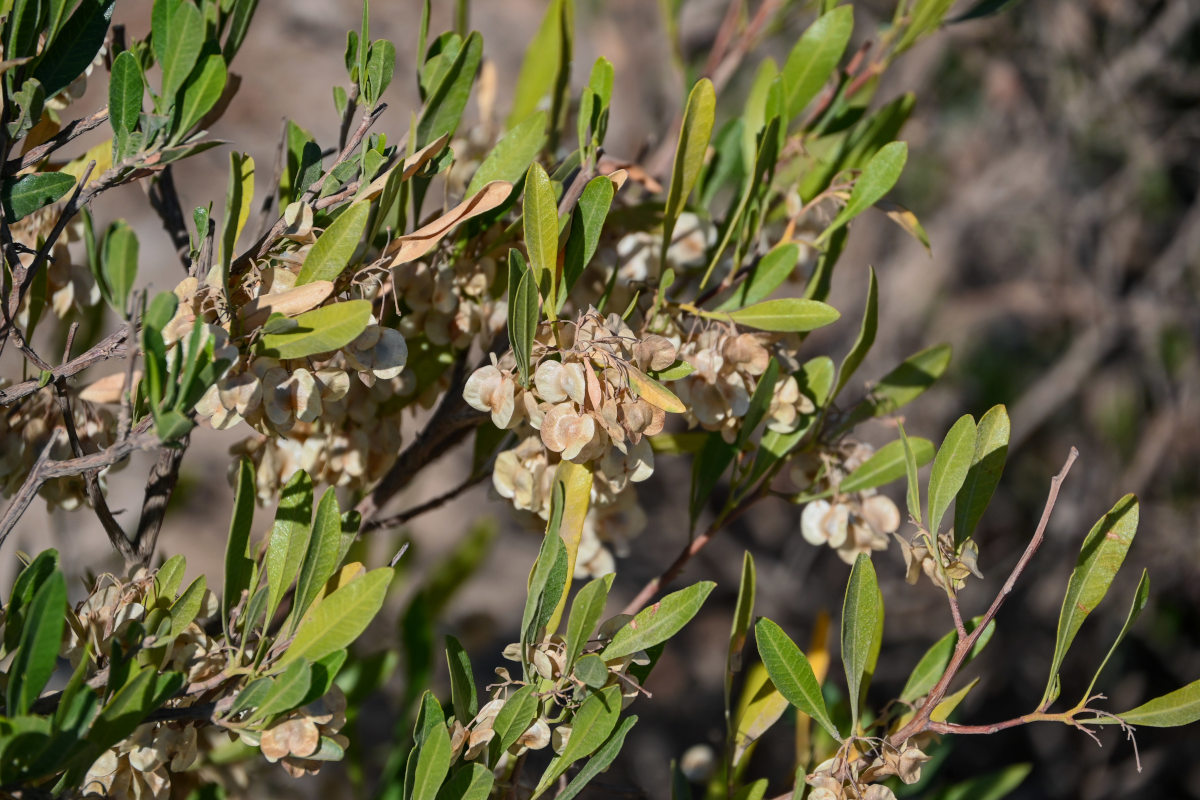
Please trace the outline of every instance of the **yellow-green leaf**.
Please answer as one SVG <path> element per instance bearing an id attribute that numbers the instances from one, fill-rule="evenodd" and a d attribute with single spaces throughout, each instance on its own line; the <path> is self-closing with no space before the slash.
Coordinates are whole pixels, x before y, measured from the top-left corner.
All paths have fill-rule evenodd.
<path id="1" fill-rule="evenodd" d="M 628 365 L 628 375 L 631 387 L 638 397 L 642 398 L 652 405 L 671 413 L 684 413 L 686 408 L 680 399 L 672 392 L 660 383 L 634 367 Z"/>
<path id="2" fill-rule="evenodd" d="M 335 281 L 347 267 L 357 248 L 370 214 L 370 203 L 357 202 L 342 212 L 320 236 L 312 246 L 296 279 L 297 286 L 320 280 Z"/>
<path id="3" fill-rule="evenodd" d="M 671 181 L 664 210 L 662 250 L 664 257 L 670 245 L 675 225 L 697 180 L 703 165 L 714 122 L 716 98 L 714 86 L 708 78 L 703 78 L 692 88 L 685 109 L 673 165 Z"/>
<path id="4" fill-rule="evenodd" d="M 294 324 L 283 332 L 264 334 L 260 344 L 262 355 L 280 359 L 295 359 L 336 350 L 354 341 L 368 326 L 371 314 L 371 303 L 367 300 L 351 300 L 319 308 L 301 314 L 294 318 Z"/>
<path id="5" fill-rule="evenodd" d="M 314 661 L 345 647 L 358 638 L 381 608 L 394 572 L 390 567 L 380 567 L 341 587 L 321 600 L 302 621 L 291 644 L 277 663 L 279 667 L 301 657 Z"/>

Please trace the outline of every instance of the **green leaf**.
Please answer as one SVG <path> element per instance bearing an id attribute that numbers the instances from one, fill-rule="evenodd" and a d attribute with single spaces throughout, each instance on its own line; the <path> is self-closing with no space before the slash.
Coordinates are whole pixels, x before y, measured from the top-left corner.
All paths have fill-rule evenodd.
<path id="1" fill-rule="evenodd" d="M 909 513 L 916 525 L 922 525 L 922 518 L 916 456 L 913 448 L 910 444 L 902 423 L 897 424 L 901 444 L 904 454 L 905 473 L 907 480 L 906 500 Z"/>
<path id="2" fill-rule="evenodd" d="M 882 447 L 841 481 L 838 491 L 844 493 L 855 493 L 887 484 L 906 476 L 904 444 L 898 439 Z M 913 453 L 915 465 L 919 467 L 928 463 L 934 457 L 934 447 L 931 441 L 918 437 L 907 437 L 908 444 Z"/>
<path id="3" fill-rule="evenodd" d="M 565 670 L 569 672 L 604 614 L 608 593 L 615 576 L 614 572 L 592 580 L 581 589 L 573 600 L 568 620 L 564 654 L 565 658 Z"/>
<path id="4" fill-rule="evenodd" d="M 367 223 L 371 208 L 368 202 L 356 202 L 344 210 L 317 239 L 307 256 L 296 281 L 296 285 L 304 285 L 318 280 L 335 281 L 347 267 L 357 248 Z"/>
<path id="5" fill-rule="evenodd" d="M 798 244 L 789 242 L 776 246 L 754 265 L 746 279 L 738 286 L 730 297 L 717 307 L 716 311 L 731 311 L 755 304 L 769 297 L 788 277 L 794 270 L 799 260 L 800 248 Z"/>
<path id="6" fill-rule="evenodd" d="M 254 193 L 254 160 L 248 154 L 230 152 L 230 170 L 226 193 L 221 245 L 221 279 L 218 285 L 224 287 L 228 281 L 228 268 L 234 256 L 237 241 L 249 215 Z"/>
<path id="7" fill-rule="evenodd" d="M 186 558 L 181 555 L 175 555 L 165 561 L 155 574 L 154 579 L 154 598 L 163 598 L 170 600 L 175 598 L 181 585 L 186 569 Z"/>
<path id="8" fill-rule="evenodd" d="M 639 719 L 635 714 L 623 719 L 600 748 L 596 750 L 592 757 L 559 794 L 556 795 L 555 800 L 572 800 L 585 788 L 587 784 L 610 766 L 622 749 L 626 735 Z"/>
<path id="9" fill-rule="evenodd" d="M 103 45 L 109 26 L 116 0 L 83 0 L 39 57 L 33 75 L 43 86 L 46 98 L 51 98 L 67 87 L 85 72 Z"/>
<path id="10" fill-rule="evenodd" d="M 128 298 L 137 277 L 139 253 L 139 242 L 135 233 L 124 220 L 118 220 L 110 226 L 104 237 L 101 254 L 101 271 L 107 291 L 106 295 L 113 310 L 124 319 L 128 314 Z"/>
<path id="11" fill-rule="evenodd" d="M 1128 725 L 1151 727 L 1176 727 L 1190 724 L 1200 720 L 1200 679 L 1172 692 L 1149 701 L 1133 709 L 1117 714 Z M 1110 724 L 1117 721 L 1103 718 L 1096 720 L 1087 720 L 1091 723 Z"/>
<path id="12" fill-rule="evenodd" d="M 174 100 L 177 92 L 191 73 L 203 47 L 205 38 L 204 21 L 201 13 L 190 0 L 155 0 L 152 13 L 151 42 L 156 60 L 162 69 L 161 97 L 168 102 Z"/>
<path id="13" fill-rule="evenodd" d="M 521 624 L 521 642 L 527 646 L 541 640 L 539 631 L 551 618 L 563 593 L 568 576 L 567 557 L 564 544 L 554 523 L 554 514 L 562 515 L 562 491 L 561 484 L 556 483 L 550 528 L 545 535 L 530 577 L 528 593 Z"/>
<path id="14" fill-rule="evenodd" d="M 299 626 L 294 640 L 277 663 L 280 667 L 300 657 L 314 661 L 345 647 L 358 638 L 382 607 L 393 573 L 390 567 L 380 567 L 338 588 L 315 605 Z"/>
<path id="15" fill-rule="evenodd" d="M 313 507 L 313 483 L 307 472 L 300 470 L 295 473 L 282 490 L 269 536 L 265 561 L 265 565 L 269 595 L 267 605 L 267 617 L 272 619 L 281 599 L 299 571 L 303 557 L 308 548 Z"/>
<path id="16" fill-rule="evenodd" d="M 665 255 L 671 243 L 674 228 L 701 171 L 714 124 L 716 99 L 714 86 L 706 77 L 695 84 L 689 95 L 684 113 L 672 170 L 672 176 L 664 210 L 661 263 L 666 263 Z"/>
<path id="17" fill-rule="evenodd" d="M 530 361 L 533 343 L 537 333 L 539 314 L 536 278 L 519 251 L 514 248 L 509 251 L 509 282 L 508 323 L 510 338 L 522 385 L 529 388 L 532 373 Z"/>
<path id="18" fill-rule="evenodd" d="M 367 300 L 350 300 L 322 307 L 300 314 L 293 319 L 295 326 L 286 332 L 265 334 L 261 339 L 260 350 L 263 355 L 280 359 L 296 359 L 337 350 L 351 343 L 366 329 L 371 317 L 371 302 Z"/>
<path id="19" fill-rule="evenodd" d="M 555 280 L 557 261 L 559 225 L 554 190 L 548 175 L 540 164 L 534 163 L 526 174 L 523 214 L 524 237 L 529 257 L 529 264 L 545 304 L 548 317 L 555 307 Z"/>
<path id="20" fill-rule="evenodd" d="M 783 298 L 768 300 L 727 313 L 700 311 L 704 317 L 727 319 L 737 324 L 760 330 L 776 332 L 808 332 L 828 325 L 840 318 L 840 313 L 832 307 L 820 301 L 796 298 Z"/>
<path id="21" fill-rule="evenodd" d="M 950 661 L 957 642 L 957 632 L 952 630 L 936 642 L 922 657 L 914 668 L 898 698 L 903 702 L 912 704 L 928 693 L 942 676 Z M 963 667 L 976 657 L 988 643 L 994 633 L 995 625 L 994 621 L 989 623 L 986 629 L 982 632 L 963 662 Z M 977 617 L 964 623 L 968 633 L 972 633 L 981 621 L 983 617 Z"/>
<path id="22" fill-rule="evenodd" d="M 537 715 L 539 700 L 534 694 L 535 686 L 525 685 L 509 697 L 497 715 L 493 725 L 497 750 L 497 754 L 507 751 L 528 728 Z"/>
<path id="23" fill-rule="evenodd" d="M 1139 516 L 1139 506 L 1135 495 L 1127 494 L 1118 501 L 1109 512 L 1095 524 L 1085 539 L 1075 567 L 1071 575 L 1061 608 L 1055 647 L 1050 673 L 1042 702 L 1052 701 L 1057 692 L 1059 668 L 1079 629 L 1087 615 L 1102 601 L 1125 558 L 1136 532 Z"/>
<path id="24" fill-rule="evenodd" d="M 866 356 L 874 342 L 878 325 L 878 287 L 874 268 L 870 266 L 867 301 L 858 337 L 840 366 L 834 396 L 838 395 L 847 384 Z"/>
<path id="25" fill-rule="evenodd" d="M 759 377 L 745 414 L 742 419 L 742 425 L 735 442 L 735 448 L 742 449 L 749 440 L 751 435 L 765 417 L 773 399 L 775 386 L 778 380 L 780 371 L 778 361 L 771 356 L 766 370 Z"/>
<path id="26" fill-rule="evenodd" d="M 430 728 L 420 746 L 417 757 L 413 782 L 412 800 L 436 800 L 438 792 L 448 773 L 452 758 L 449 734 L 444 724 L 438 724 Z"/>
<path id="27" fill-rule="evenodd" d="M 525 50 L 525 56 L 515 86 L 511 108 L 507 123 L 509 129 L 522 122 L 535 112 L 545 96 L 553 89 L 564 53 L 563 24 L 570 12 L 565 6 L 570 4 L 571 0 L 551 0 L 538 30 Z"/>
<path id="28" fill-rule="evenodd" d="M 587 686 L 594 689 L 602 688 L 607 683 L 609 676 L 608 668 L 605 662 L 600 656 L 593 654 L 587 654 L 577 660 L 573 670 L 574 677 L 581 681 Z"/>
<path id="29" fill-rule="evenodd" d="M 628 623 L 617 632 L 601 655 L 606 661 L 632 654 L 668 640 L 686 625 L 697 613 L 716 584 L 710 581 L 701 581 L 691 586 L 667 595 L 657 602 L 641 611 Z"/>
<path id="30" fill-rule="evenodd" d="M 1010 423 L 1006 408 L 1002 405 L 996 405 L 983 415 L 978 424 L 971 464 L 962 487 L 956 496 L 954 529 L 956 546 L 962 544 L 971 536 L 988 505 L 1002 475 L 1010 434 Z"/>
<path id="31" fill-rule="evenodd" d="M 291 621 L 290 630 L 295 630 L 297 625 L 327 582 L 336 573 L 342 535 L 341 512 L 334 489 L 330 487 L 324 493 L 316 511 L 316 515 L 307 542 L 306 552 L 300 567 L 292 609 L 289 615 Z"/>
<path id="32" fill-rule="evenodd" d="M 11 652 L 18 646 L 30 604 L 36 592 L 58 568 L 58 552 L 52 548 L 43 551 L 19 573 L 13 586 L 5 612 L 3 639 L 3 651 Z"/>
<path id="33" fill-rule="evenodd" d="M 817 721 L 834 739 L 840 741 L 841 737 L 830 717 L 822 694 L 821 687 L 806 656 L 776 623 L 766 618 L 760 618 L 755 627 L 755 635 L 760 657 L 774 686 L 790 704 Z"/>
<path id="34" fill-rule="evenodd" d="M 741 575 L 730 635 L 726 672 L 727 698 L 731 688 L 732 674 L 741 670 L 742 655 L 750 628 L 753 622 L 753 613 L 756 591 L 756 572 L 754 562 L 750 552 L 745 551 Z"/>
<path id="35" fill-rule="evenodd" d="M 0 183 L 0 201 L 8 224 L 14 223 L 28 215 L 58 200 L 74 187 L 76 181 L 74 177 L 66 173 L 58 172 L 46 172 L 25 175 Z"/>
<path id="36" fill-rule="evenodd" d="M 842 227 L 863 211 L 873 205 L 887 194 L 899 179 L 907 158 L 907 145 L 903 142 L 892 142 L 879 150 L 866 165 L 856 181 L 847 204 L 838 214 L 818 239 L 819 242 L 826 240 L 833 232 Z"/>
<path id="37" fill-rule="evenodd" d="M 114 132 L 113 162 L 118 163 L 128 154 L 124 146 L 129 134 L 136 129 L 142 109 L 145 87 L 143 75 L 137 60 L 131 51 L 122 51 L 113 61 L 109 87 L 109 120 Z"/>
<path id="38" fill-rule="evenodd" d="M 882 378 L 851 416 L 846 425 L 851 425 L 870 417 L 890 414 L 913 400 L 925 391 L 945 372 L 951 357 L 950 345 L 938 345 L 916 353 L 907 359 Z"/>
<path id="39" fill-rule="evenodd" d="M 456 718 L 466 726 L 479 712 L 479 705 L 470 658 L 461 644 L 455 637 L 448 635 L 444 638 L 450 678 L 452 702 Z"/>
<path id="40" fill-rule="evenodd" d="M 540 111 L 531 115 L 509 131 L 494 145 L 473 176 L 464 195 L 470 198 L 490 182 L 500 180 L 515 184 L 525 175 L 533 160 L 546 142 L 547 112 Z"/>
<path id="41" fill-rule="evenodd" d="M 62 573 L 55 569 L 42 583 L 33 596 L 25 616 L 19 645 L 9 667 L 6 697 L 6 714 L 12 716 L 27 713 L 53 674 L 61 643 L 67 605 L 66 584 Z"/>
<path id="42" fill-rule="evenodd" d="M 660 383 L 679 380 L 693 373 L 696 369 L 686 361 L 678 360 L 663 370 L 648 370 L 646 374 L 653 378 Z"/>
<path id="43" fill-rule="evenodd" d="M 853 29 L 853 6 L 846 5 L 835 8 L 819 17 L 802 35 L 790 53 L 782 71 L 786 88 L 785 112 L 788 119 L 797 116 L 817 94 L 833 73 L 847 46 Z"/>
<path id="44" fill-rule="evenodd" d="M 1083 697 L 1084 702 L 1091 699 L 1093 690 L 1104 668 L 1118 647 L 1141 613 L 1148 601 L 1150 587 L 1147 570 L 1143 568 L 1127 617 L 1118 634 L 1105 657 L 1097 669 Z"/>
<path id="45" fill-rule="evenodd" d="M 552 760 L 543 774 L 533 795 L 534 799 L 544 792 L 572 763 L 593 753 L 607 740 L 615 728 L 621 711 L 621 686 L 615 685 L 590 695 L 578 708 L 571 720 L 571 734 L 560 755 Z"/>
<path id="46" fill-rule="evenodd" d="M 285 713 L 298 707 L 308 694 L 312 679 L 312 670 L 309 661 L 301 659 L 292 662 L 282 673 L 271 678 L 267 690 L 258 702 L 256 710 L 249 716 L 248 721 L 265 720 L 276 715 Z"/>
<path id="47" fill-rule="evenodd" d="M 964 482 L 973 457 L 976 435 L 976 424 L 972 416 L 968 414 L 959 418 L 947 433 L 934 459 L 928 485 L 927 494 L 929 521 L 928 530 L 936 536 L 943 516 Z"/>
<path id="48" fill-rule="evenodd" d="M 486 800 L 490 794 L 495 778 L 493 772 L 484 765 L 477 762 L 469 762 L 462 764 L 453 771 L 437 795 L 437 800 Z"/>
<path id="49" fill-rule="evenodd" d="M 249 540 L 253 524 L 256 494 L 254 467 L 250 459 L 242 458 L 239 463 L 234 503 L 225 555 L 225 574 L 222 598 L 222 624 L 228 625 L 229 613 L 242 599 L 243 593 L 249 590 L 255 564 L 249 553 Z"/>
<path id="50" fill-rule="evenodd" d="M 690 518 L 693 524 L 710 498 L 711 493 L 737 454 L 736 448 L 725 440 L 717 431 L 707 434 L 702 448 L 693 461 L 690 486 L 689 509 Z"/>
<path id="51" fill-rule="evenodd" d="M 440 82 L 428 98 L 417 125 L 417 149 L 425 146 L 446 134 L 452 134 L 457 128 L 469 97 L 482 54 L 482 37 L 476 32 L 472 32 L 463 43 L 458 55 L 442 77 Z"/>
<path id="52" fill-rule="evenodd" d="M 582 192 L 576 209 L 571 218 L 571 227 L 564 253 L 563 285 L 558 293 L 557 310 L 561 310 L 569 294 L 597 250 L 602 228 L 610 208 L 615 191 L 612 181 L 606 177 L 600 176 L 589 181 Z"/>
<path id="53" fill-rule="evenodd" d="M 194 621 L 202 606 L 207 588 L 205 576 L 201 575 L 195 579 L 171 606 L 169 611 L 171 622 L 170 637 L 174 639 L 184 633 L 188 625 Z"/>
<path id="54" fill-rule="evenodd" d="M 868 554 L 860 553 L 851 571 L 844 600 L 841 624 L 841 654 L 845 672 L 853 722 L 857 724 L 859 708 L 873 669 L 872 662 L 877 654 L 881 637 L 884 610 L 873 564 Z"/>
<path id="55" fill-rule="evenodd" d="M 364 94 L 368 107 L 374 108 L 392 79 L 396 60 L 396 50 L 392 42 L 385 39 L 372 41 L 367 52 L 365 90 Z"/>
<path id="56" fill-rule="evenodd" d="M 228 76 L 224 59 L 214 45 L 210 48 L 214 51 L 202 56 L 180 91 L 182 95 L 176 100 L 172 128 L 172 141 L 176 142 L 180 140 L 214 107 L 224 91 Z"/>

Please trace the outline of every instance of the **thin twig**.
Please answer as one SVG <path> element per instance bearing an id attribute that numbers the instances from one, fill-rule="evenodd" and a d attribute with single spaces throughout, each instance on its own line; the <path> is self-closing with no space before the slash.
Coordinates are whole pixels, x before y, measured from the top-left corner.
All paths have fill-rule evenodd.
<path id="1" fill-rule="evenodd" d="M 362 525 L 360 533 L 367 533 L 382 529 L 393 529 L 401 526 L 415 518 L 438 508 L 481 482 L 490 475 L 490 471 L 482 470 L 477 474 L 471 476 L 457 486 L 440 495 L 409 509 L 389 517 L 370 520 Z"/>
<path id="2" fill-rule="evenodd" d="M 178 482 L 179 472 L 184 455 L 190 442 L 190 436 L 185 435 L 176 442 L 161 446 L 158 457 L 149 474 L 137 530 L 132 541 L 135 559 L 147 567 L 154 553 L 168 503 Z"/>
<path id="3" fill-rule="evenodd" d="M 5 175 L 11 175 L 36 164 L 52 152 L 64 146 L 83 134 L 88 132 L 103 124 L 108 118 L 108 106 L 84 118 L 74 120 L 53 137 L 40 145 L 30 149 L 24 156 L 12 159 L 5 163 L 4 170 Z"/>
<path id="4" fill-rule="evenodd" d="M 896 733 L 889 737 L 889 743 L 895 747 L 899 747 L 912 736 L 929 729 L 930 715 L 943 698 L 950 684 L 956 676 L 978 639 L 989 626 L 1042 542 L 1063 481 L 1078 456 L 1078 450 L 1072 447 L 1063 467 L 1052 479 L 1048 497 L 1036 530 L 1022 555 L 976 627 L 967 637 L 959 640 L 950 661 L 942 675 L 912 719 Z"/>
<path id="5" fill-rule="evenodd" d="M 110 334 L 87 351 L 73 359 L 51 370 L 50 381 L 55 382 L 75 375 L 102 361 L 125 356 L 127 352 L 127 344 L 130 334 L 129 328 L 125 327 Z M 39 379 L 32 379 L 14 385 L 6 389 L 0 389 L 0 407 L 8 406 L 21 399 L 36 392 L 46 385 Z"/>

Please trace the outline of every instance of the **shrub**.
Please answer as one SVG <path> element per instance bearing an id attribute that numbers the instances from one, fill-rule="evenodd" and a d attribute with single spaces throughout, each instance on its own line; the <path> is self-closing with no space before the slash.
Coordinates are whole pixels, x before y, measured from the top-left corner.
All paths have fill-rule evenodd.
<path id="1" fill-rule="evenodd" d="M 111 21 L 115 0 L 8 0 L 3 23 L 2 236 L 5 256 L 2 347 L 20 353 L 21 378 L 0 385 L 4 541 L 39 494 L 51 508 L 95 513 L 127 571 L 93 578 L 86 597 L 73 603 L 55 550 L 28 559 L 4 605 L 0 788 L 15 795 L 205 796 L 244 789 L 265 758 L 297 777 L 347 755 L 345 725 L 404 660 L 403 736 L 368 781 L 385 798 L 573 797 L 618 757 L 662 648 L 698 613 L 715 584 L 706 580 L 663 594 L 693 557 L 737 517 L 773 497 L 803 506 L 799 536 L 851 565 L 839 623 L 844 682 L 830 678 L 828 637 L 818 636 L 805 654 L 773 620 L 755 617 L 756 565 L 747 552 L 726 652 L 726 748 L 712 769 L 678 768 L 676 797 L 703 779 L 710 797 L 763 798 L 768 784 L 746 773 L 755 744 L 792 707 L 798 736 L 793 797 L 882 799 L 919 780 L 947 734 L 986 734 L 1051 721 L 1079 728 L 1186 725 L 1200 718 L 1200 681 L 1127 710 L 1110 709 L 1097 689 L 1107 656 L 1086 689 L 1061 705 L 1060 667 L 1083 621 L 1105 596 L 1138 528 L 1138 500 L 1126 495 L 1087 533 L 1066 590 L 1042 702 L 1009 720 L 975 725 L 949 720 L 975 681 L 955 688 L 961 669 L 987 646 L 1003 603 L 1038 549 L 1074 451 L 1052 481 L 1041 522 L 991 605 L 974 617 L 960 606 L 959 591 L 980 572 L 975 530 L 1002 476 L 1010 431 L 1004 406 L 957 420 L 939 444 L 907 434 L 898 412 L 935 382 L 950 362 L 947 346 L 924 348 L 861 390 L 857 371 L 877 338 L 880 297 L 872 270 L 856 343 L 839 361 L 810 346 L 808 334 L 841 318 L 826 299 L 854 220 L 877 206 L 928 247 L 917 217 L 885 200 L 908 158 L 898 134 L 913 107 L 910 95 L 877 104 L 878 79 L 906 49 L 941 26 L 948 2 L 904 2 L 871 47 L 850 53 L 854 9 L 826 2 L 780 66 L 763 58 L 743 99 L 726 86 L 791 7 L 765 2 L 747 19 L 731 14 L 665 145 L 639 162 L 617 160 L 603 148 L 613 96 L 614 66 L 600 57 L 580 93 L 571 90 L 573 3 L 553 0 L 529 48 L 506 122 L 489 117 L 495 86 L 479 32 L 430 33 L 428 2 L 419 29 L 421 109 L 400 137 L 374 132 L 397 59 L 392 43 L 370 37 L 368 7 L 345 49 L 349 85 L 332 91 L 342 135 L 331 149 L 288 122 L 268 196 L 254 209 L 255 159 L 233 150 L 223 205 L 182 212 L 171 165 L 222 144 L 207 134 L 241 83 L 229 69 L 254 17 L 256 0 L 155 0 L 149 34 L 133 39 Z M 353 647 L 387 601 L 397 561 L 368 568 L 362 533 L 395 528 L 485 480 L 543 537 L 506 667 L 480 688 L 464 646 L 446 637 L 450 692 L 444 706 L 429 689 L 432 622 L 492 536 L 480 527 L 402 613 L 403 642 L 370 656 Z M 229 470 L 236 488 L 220 586 L 187 574 L 182 556 L 159 561 L 156 544 L 189 442 L 211 428 L 238 432 Z M 894 539 L 911 583 L 928 581 L 944 593 L 954 628 L 927 650 L 896 700 L 877 707 L 866 694 L 881 655 L 884 607 L 872 558 Z M 618 564 L 645 523 L 635 485 L 653 479 L 658 459 L 691 462 L 686 548 L 615 617 L 605 613 Z M 185 273 L 173 291 L 150 296 L 139 284 L 139 235 L 123 220 L 98 231 L 90 210 L 111 188 L 143 183 Z M 474 458 L 462 483 L 397 516 L 385 506 L 442 454 L 471 438 Z M 126 527 L 106 502 L 105 474 L 139 451 L 156 453 L 136 525 Z M 1002 796 L 1025 776 L 1021 766 L 950 789 L 944 796 Z M 88 77 L 107 71 L 108 107 L 67 121 Z M 893 425 L 898 438 L 875 451 L 855 434 L 868 419 Z M 103 127 L 112 137 L 71 160 L 57 160 L 81 134 Z M 1148 601 L 1144 572 L 1114 649 Z M 907 519 L 879 487 L 907 481 Z M 274 524 L 255 537 L 255 504 L 274 508 Z M 485 119 L 473 128 L 462 121 L 473 91 Z M 86 371 L 121 359 L 120 370 L 96 379 Z M 744 662 L 752 632 L 760 661 Z"/>

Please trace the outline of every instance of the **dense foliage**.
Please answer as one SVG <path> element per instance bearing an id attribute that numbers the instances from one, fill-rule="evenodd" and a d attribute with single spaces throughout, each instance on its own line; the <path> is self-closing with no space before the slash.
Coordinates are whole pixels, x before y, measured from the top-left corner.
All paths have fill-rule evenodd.
<path id="1" fill-rule="evenodd" d="M 813 10 L 765 1 L 748 15 L 735 3 L 705 69 L 695 73 L 680 117 L 659 150 L 632 162 L 605 152 L 615 69 L 600 57 L 577 93 L 572 87 L 574 4 L 553 0 L 528 49 L 506 120 L 494 116 L 497 76 L 460 3 L 457 30 L 432 36 L 428 1 L 419 26 L 417 80 L 423 105 L 399 137 L 374 132 L 397 61 L 393 43 L 370 37 L 368 6 L 344 53 L 349 85 L 332 89 L 342 136 L 332 148 L 289 121 L 266 197 L 255 203 L 255 158 L 233 150 L 224 202 L 182 211 L 171 164 L 222 144 L 207 135 L 242 82 L 229 68 L 249 31 L 257 0 L 155 0 L 149 32 L 137 39 L 111 23 L 115 0 L 7 0 L 3 5 L 0 244 L 4 251 L 2 351 L 19 354 L 21 378 L 0 384 L 0 487 L 10 502 L 0 521 L 0 545 L 34 502 L 96 515 L 128 571 L 95 577 L 75 602 L 55 550 L 28 558 L 3 608 L 0 791 L 66 796 L 201 797 L 244 792 L 264 759 L 299 777 L 347 756 L 346 720 L 405 662 L 403 736 L 369 787 L 386 798 L 575 797 L 617 758 L 663 648 L 700 610 L 715 584 L 706 580 L 663 594 L 695 554 L 733 520 L 767 499 L 803 506 L 798 536 L 850 564 L 839 624 L 844 681 L 830 679 L 827 635 L 801 650 L 775 621 L 755 616 L 756 564 L 745 555 L 724 676 L 726 748 L 713 763 L 678 767 L 675 797 L 704 782 L 709 797 L 763 798 L 769 781 L 748 774 L 754 746 L 792 708 L 797 736 L 792 797 L 888 799 L 918 783 L 946 734 L 985 734 L 1044 721 L 1072 726 L 1169 727 L 1200 720 L 1200 681 L 1122 711 L 1103 702 L 1103 659 L 1085 690 L 1061 685 L 1060 669 L 1081 625 L 1105 596 L 1137 532 L 1138 499 L 1122 496 L 1086 535 L 1067 585 L 1042 701 L 1011 719 L 979 725 L 949 720 L 975 682 L 954 682 L 994 635 L 997 614 L 1038 548 L 1075 451 L 1052 480 L 1042 519 L 1000 592 L 974 617 L 958 601 L 986 553 L 973 536 L 1002 477 L 1011 431 L 1005 406 L 959 418 L 939 442 L 907 435 L 900 412 L 947 370 L 949 347 L 929 346 L 865 383 L 857 372 L 878 337 L 881 296 L 872 269 L 855 344 L 838 360 L 813 348 L 807 335 L 842 318 L 828 302 L 832 278 L 858 216 L 883 212 L 928 248 L 917 217 L 887 199 L 909 156 L 899 136 L 914 98 L 876 98 L 881 76 L 949 13 L 945 0 L 900 2 L 891 25 L 853 52 L 854 8 L 825 0 L 783 62 L 746 63 L 778 23 Z M 356 654 L 354 644 L 384 607 L 399 559 L 369 569 L 361 533 L 398 526 L 485 480 L 542 538 L 517 632 L 494 681 L 479 687 L 465 647 L 446 637 L 451 692 L 443 705 L 430 689 L 430 621 L 470 569 L 472 541 L 410 601 L 400 627 L 414 633 L 382 655 Z M 235 431 L 230 473 L 236 489 L 220 587 L 187 574 L 182 557 L 159 558 L 156 544 L 187 447 L 210 429 Z M 896 547 L 912 584 L 926 580 L 944 594 L 953 629 L 927 650 L 895 701 L 875 708 L 866 694 L 881 656 L 884 605 L 871 555 Z M 606 610 L 615 575 L 647 525 L 636 486 L 653 478 L 660 458 L 691 463 L 689 502 L 675 523 L 692 534 L 682 553 L 617 615 Z M 151 295 L 139 285 L 139 235 L 123 220 L 98 231 L 90 210 L 110 188 L 141 182 L 177 252 L 183 275 L 173 291 Z M 470 474 L 417 508 L 389 518 L 384 506 L 450 447 L 473 440 Z M 156 453 L 136 525 L 125 525 L 107 505 L 105 475 L 140 450 Z M 1025 777 L 1023 766 L 942 790 L 944 796 L 1002 796 Z M 70 104 L 107 71 L 108 107 L 70 121 Z M 894 427 L 896 440 L 875 450 L 855 434 L 868 419 Z M 71 160 L 55 160 L 79 136 L 101 128 L 112 137 Z M 1144 571 L 1114 649 L 1146 606 L 1150 584 Z M 878 488 L 907 481 L 906 515 Z M 725 90 L 738 69 L 754 73 L 744 98 Z M 255 537 L 255 504 L 273 508 L 274 524 Z M 962 16 L 988 14 L 1004 3 L 983 1 Z M 111 361 L 121 365 L 101 378 L 79 376 Z"/>

